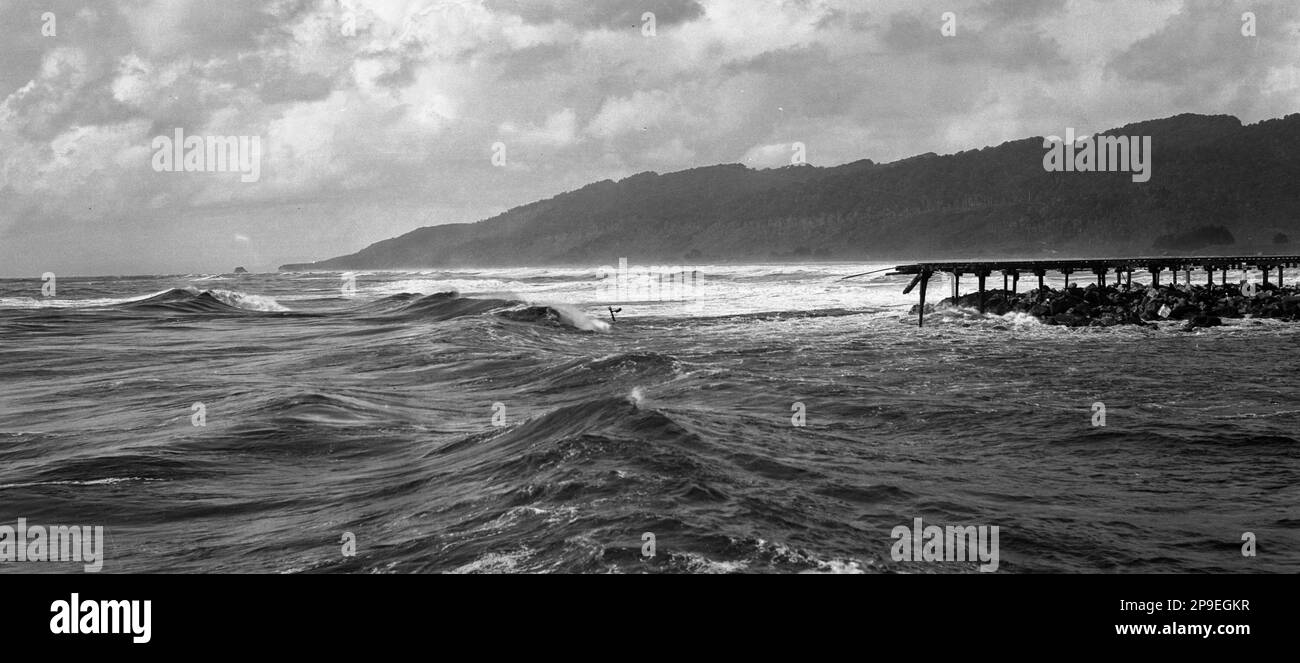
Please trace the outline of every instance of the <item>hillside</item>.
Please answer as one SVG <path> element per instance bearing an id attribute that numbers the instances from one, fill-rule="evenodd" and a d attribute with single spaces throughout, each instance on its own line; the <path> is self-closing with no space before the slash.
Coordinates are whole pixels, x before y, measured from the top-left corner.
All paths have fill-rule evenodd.
<path id="1" fill-rule="evenodd" d="M 1046 173 L 1041 137 L 943 156 L 927 154 L 887 164 L 861 161 L 834 167 L 793 166 L 774 170 L 753 170 L 740 165 L 718 165 L 665 174 L 641 173 L 617 182 L 606 180 L 478 222 L 425 227 L 347 255 L 313 263 L 283 265 L 282 270 L 392 269 L 461 266 L 607 264 L 624 255 L 639 263 L 690 263 L 818 258 L 873 260 L 903 258 L 1011 257 L 1215 253 L 1296 252 L 1290 238 L 1300 238 L 1300 113 L 1247 126 L 1231 116 L 1184 115 L 1128 125 L 1104 133 L 1152 136 L 1153 160 L 1150 182 L 1134 183 L 1128 173 Z"/>

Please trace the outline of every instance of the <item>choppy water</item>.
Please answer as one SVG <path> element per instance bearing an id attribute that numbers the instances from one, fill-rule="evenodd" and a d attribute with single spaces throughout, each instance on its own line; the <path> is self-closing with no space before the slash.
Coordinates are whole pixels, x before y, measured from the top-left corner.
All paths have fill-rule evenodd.
<path id="1" fill-rule="evenodd" d="M 999 526 L 1000 571 L 1300 571 L 1300 390 L 1295 386 L 1300 325 L 1248 320 L 1206 330 L 1047 327 L 1023 317 L 985 318 L 968 311 L 939 312 L 917 329 L 899 276 L 835 281 L 863 265 L 701 267 L 689 301 L 659 301 L 663 294 L 601 291 L 594 270 L 501 270 L 355 275 L 355 294 L 344 296 L 339 273 L 60 279 L 53 297 L 42 296 L 40 279 L 0 280 L 0 523 L 103 525 L 107 534 L 105 571 L 352 572 L 548 571 L 593 572 L 859 571 L 975 572 L 973 563 L 894 562 L 891 529 L 923 517 L 925 524 Z M 0 572 L 74 571 L 78 565 L 0 563 Z M 1258 557 L 1241 556 L 1241 534 L 1257 535 Z M 1106 427 L 1093 426 L 1093 402 L 1106 404 Z M 356 535 L 356 557 L 342 555 L 343 532 Z M 642 557 L 644 532 L 655 534 L 656 556 Z M 617 300 L 624 310 L 611 326 L 604 306 Z M 195 403 L 203 404 L 206 426 L 194 426 Z M 801 402 L 807 425 L 791 424 Z"/>

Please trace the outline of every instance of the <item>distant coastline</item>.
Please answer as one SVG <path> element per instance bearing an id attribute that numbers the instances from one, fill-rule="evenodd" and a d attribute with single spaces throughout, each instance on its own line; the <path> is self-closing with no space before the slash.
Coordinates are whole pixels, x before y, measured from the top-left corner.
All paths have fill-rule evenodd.
<path id="1" fill-rule="evenodd" d="M 1132 124 L 1101 133 L 1151 137 L 1154 163 L 1150 181 L 1136 182 L 1125 172 L 1046 172 L 1040 137 L 942 156 L 926 154 L 883 165 L 866 160 L 824 168 L 804 164 L 757 171 L 734 163 L 664 174 L 640 173 L 617 182 L 605 180 L 477 222 L 429 226 L 369 246 L 351 255 L 280 265 L 281 271 L 334 271 L 603 264 L 621 255 L 640 262 L 743 264 L 794 262 L 883 261 L 915 256 L 931 259 L 1004 256 L 1033 257 L 1223 253 L 1291 253 L 1300 239 L 1300 199 L 1294 195 L 1293 173 L 1300 171 L 1300 113 L 1245 126 L 1233 116 L 1182 115 Z"/>

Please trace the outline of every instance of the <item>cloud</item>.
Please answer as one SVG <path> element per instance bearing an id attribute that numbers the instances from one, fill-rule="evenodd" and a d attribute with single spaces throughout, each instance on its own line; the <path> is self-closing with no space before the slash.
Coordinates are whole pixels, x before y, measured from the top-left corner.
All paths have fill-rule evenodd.
<path id="1" fill-rule="evenodd" d="M 501 135 L 510 141 L 531 145 L 564 146 L 574 142 L 577 134 L 576 127 L 576 116 L 573 109 L 566 108 L 556 112 L 547 117 L 544 123 L 540 126 L 531 124 L 520 126 L 510 120 L 501 124 Z"/>
<path id="2" fill-rule="evenodd" d="M 883 162 L 925 152 L 951 152 L 1074 127 L 1090 131 L 1183 112 L 1230 113 L 1250 122 L 1295 112 L 1300 104 L 1300 6 L 1282 1 L 1153 0 L 1137 3 L 1082 0 L 954 0 L 941 10 L 904 0 L 448 0 L 48 0 L 36 11 L 26 2 L 0 4 L 0 268 L 10 273 L 69 272 L 222 271 L 237 263 L 258 270 L 346 253 L 422 225 L 471 221 L 598 180 L 740 160 L 759 168 L 788 165 L 794 142 L 804 143 L 809 163 L 832 165 L 868 158 Z M 178 129 L 199 136 L 257 136 L 263 146 L 259 181 L 242 183 L 238 173 L 159 173 L 150 168 L 152 138 Z M 1240 36 L 1240 13 L 1257 14 L 1258 37 Z M 957 35 L 940 35 L 941 11 L 957 14 Z M 494 166 L 491 146 L 499 140 L 509 147 L 507 167 Z M 39 14 L 57 14 L 58 35 L 42 36 Z M 643 34 L 641 15 L 655 13 L 656 33 Z M 248 263 L 251 245 L 263 264 Z"/>
<path id="3" fill-rule="evenodd" d="M 586 131 L 597 138 L 614 138 L 630 132 L 644 131 L 651 127 L 658 127 L 681 111 L 683 105 L 671 95 L 661 90 L 653 90 L 648 92 L 638 91 L 627 97 L 613 97 L 605 100 L 600 109 L 588 124 Z"/>
<path id="4" fill-rule="evenodd" d="M 954 68 L 982 67 L 997 72 L 1016 72 L 1031 68 L 1050 69 L 1065 67 L 1069 64 L 1060 51 L 1060 47 L 1053 38 L 1038 31 L 1034 25 L 1018 20 L 980 19 L 979 13 L 956 13 L 956 34 L 947 37 L 940 34 L 941 21 L 930 15 L 913 14 L 893 16 L 883 36 L 884 45 L 895 53 L 908 53 L 931 59 L 931 66 Z"/>
<path id="5" fill-rule="evenodd" d="M 544 23 L 561 22 L 584 28 L 639 29 L 642 24 L 642 18 L 645 12 L 653 12 L 656 25 L 669 26 L 700 17 L 704 12 L 704 7 L 694 0 L 604 0 L 598 3 L 587 0 L 487 0 L 485 4 L 495 11 L 516 15 L 531 23 Z"/>
<path id="6" fill-rule="evenodd" d="M 694 150 L 686 146 L 682 138 L 676 137 L 667 143 L 645 150 L 641 156 L 646 162 L 673 169 L 685 168 L 691 166 L 696 154 Z"/>
<path id="7" fill-rule="evenodd" d="M 774 168 L 792 165 L 792 159 L 800 147 L 794 143 L 777 143 L 771 144 L 754 146 L 745 153 L 741 161 L 746 165 L 755 168 Z"/>

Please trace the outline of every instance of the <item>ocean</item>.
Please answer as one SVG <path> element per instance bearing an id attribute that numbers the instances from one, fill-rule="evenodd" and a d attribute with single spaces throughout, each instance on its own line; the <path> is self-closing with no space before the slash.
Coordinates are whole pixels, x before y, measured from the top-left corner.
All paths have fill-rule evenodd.
<path id="1" fill-rule="evenodd" d="M 1300 325 L 1269 320 L 1229 320 L 1224 327 L 1184 332 L 1179 324 L 1066 329 L 1021 315 L 983 316 L 972 310 L 939 310 L 918 329 L 904 277 L 881 274 L 838 280 L 881 264 L 701 265 L 674 288 L 636 280 L 612 286 L 601 270 L 572 268 L 60 278 L 48 294 L 40 278 L 0 280 L 0 525 L 103 526 L 103 573 L 180 572 L 979 573 L 979 562 L 897 559 L 895 527 L 924 525 L 998 527 L 999 572 L 1295 572 L 1300 570 L 1300 392 L 1296 380 Z M 0 573 L 80 572 L 80 564 L 0 561 Z M 932 303 L 949 293 L 938 279 L 929 288 Z"/>

